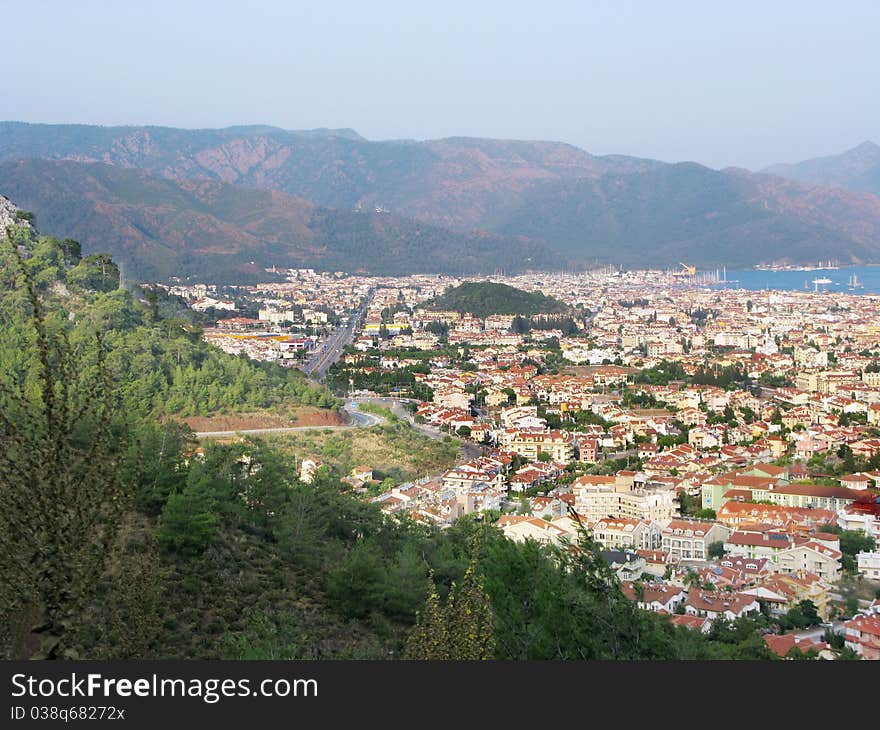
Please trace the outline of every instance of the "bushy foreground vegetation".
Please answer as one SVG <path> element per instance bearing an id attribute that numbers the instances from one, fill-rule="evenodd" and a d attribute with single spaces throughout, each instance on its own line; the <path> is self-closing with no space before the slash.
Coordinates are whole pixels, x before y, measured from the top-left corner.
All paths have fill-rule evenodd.
<path id="1" fill-rule="evenodd" d="M 30 307 L 23 287 L 16 285 L 19 255 L 43 308 L 47 331 L 66 334 L 74 351 L 78 353 L 79 377 L 93 380 L 97 372 L 96 349 L 92 347 L 95 333 L 102 334 L 107 369 L 114 382 L 115 407 L 129 414 L 161 416 L 194 416 L 268 409 L 276 411 L 302 404 L 334 408 L 338 402 L 327 390 L 307 380 L 300 371 L 222 354 L 202 340 L 202 330 L 152 291 L 142 304 L 131 292 L 119 288 L 119 270 L 110 258 L 101 254 L 81 259 L 77 242 L 35 235 L 30 228 L 14 227 L 10 244 L 0 244 L 0 281 L 4 294 L 0 310 L 0 371 L 32 392 L 35 387 L 36 356 L 33 333 L 27 323 Z"/>

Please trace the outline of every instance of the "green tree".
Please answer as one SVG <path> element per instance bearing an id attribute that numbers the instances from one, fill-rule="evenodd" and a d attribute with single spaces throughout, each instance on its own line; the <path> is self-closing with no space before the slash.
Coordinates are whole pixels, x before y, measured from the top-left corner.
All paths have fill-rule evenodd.
<path id="1" fill-rule="evenodd" d="M 204 485 L 190 485 L 181 493 L 172 494 L 168 499 L 162 512 L 162 520 L 158 538 L 161 547 L 185 556 L 195 555 L 204 551 L 213 541 L 219 525 L 219 518 L 215 511 L 214 500 Z"/>
<path id="2" fill-rule="evenodd" d="M 433 660 L 484 660 L 494 658 L 494 614 L 482 577 L 478 571 L 475 555 L 467 568 L 460 584 L 454 582 L 445 605 L 441 605 L 439 595 L 431 573 L 430 586 L 423 613 L 419 614 L 417 624 L 408 635 L 405 650 L 405 658 L 410 659 Z"/>
<path id="3" fill-rule="evenodd" d="M 822 620 L 818 613 L 816 605 L 810 600 L 801 600 L 798 605 L 799 610 L 805 621 L 807 627 L 821 624 Z"/>
<path id="4" fill-rule="evenodd" d="M 442 659 L 448 659 L 449 647 L 448 632 L 449 628 L 446 619 L 446 613 L 440 599 L 432 572 L 429 577 L 430 587 L 423 611 L 417 617 L 417 623 L 407 636 L 403 658 L 417 660 Z"/>
<path id="5" fill-rule="evenodd" d="M 692 589 L 698 589 L 702 588 L 702 580 L 698 572 L 689 569 L 683 579 L 684 585 Z"/>
<path id="6" fill-rule="evenodd" d="M 855 469 L 855 459 L 853 451 L 848 444 L 842 444 L 837 452 L 837 457 L 842 460 L 841 467 L 843 473 L 852 473 Z M 840 424 L 844 426 L 849 424 Z"/>
<path id="7" fill-rule="evenodd" d="M 292 660 L 305 658 L 302 651 L 302 632 L 294 617 L 286 614 L 276 619 L 266 612 L 260 611 L 251 617 L 248 628 L 243 633 L 226 637 L 224 648 L 224 658 L 239 660 Z"/>
<path id="8" fill-rule="evenodd" d="M 106 351 L 100 335 L 92 345 L 96 360 L 95 370 L 85 374 L 81 354 L 72 347 L 65 330 L 48 320 L 34 280 L 17 250 L 12 251 L 29 307 L 31 351 L 36 362 L 36 378 L 25 382 L 0 378 L 0 536 L 0 549 L 5 558 L 0 562 L 0 624 L 7 656 L 62 657 L 67 649 L 69 633 L 89 601 L 104 570 L 131 492 L 122 469 L 123 439 L 113 423 L 114 390 L 106 364 Z"/>
<path id="9" fill-rule="evenodd" d="M 489 597 L 485 590 L 483 578 L 478 570 L 475 556 L 468 566 L 460 584 L 453 583 L 447 603 L 449 627 L 449 658 L 460 660 L 485 660 L 494 658 L 494 616 Z"/>
<path id="10" fill-rule="evenodd" d="M 698 509 L 695 499 L 685 490 L 680 490 L 678 493 L 677 500 L 679 504 L 679 512 L 683 515 L 689 515 Z"/>
<path id="11" fill-rule="evenodd" d="M 394 618 L 407 621 L 414 621 L 420 607 L 424 605 L 429 587 L 427 567 L 415 544 L 408 542 L 402 547 L 385 573 L 384 584 L 384 613 Z"/>
<path id="12" fill-rule="evenodd" d="M 351 617 L 365 617 L 374 610 L 383 608 L 386 571 L 382 563 L 382 556 L 374 545 L 361 541 L 356 544 L 349 554 L 328 576 L 328 596 L 336 607 L 345 615 Z"/>
<path id="13" fill-rule="evenodd" d="M 103 292 L 108 292 L 119 288 L 120 280 L 120 275 L 118 267 L 109 255 L 101 253 L 88 256 L 84 258 L 72 269 L 67 274 L 68 283 L 81 289 Z"/>
<path id="14" fill-rule="evenodd" d="M 109 558 L 108 570 L 99 587 L 100 596 L 88 615 L 88 620 L 79 627 L 75 650 L 77 656 L 92 659 L 145 659 L 154 657 L 154 646 L 161 629 L 159 618 L 161 614 L 163 583 L 166 572 L 162 569 L 155 539 L 148 535 L 138 535 L 132 524 L 127 524 L 121 532 L 118 542 Z"/>
<path id="15" fill-rule="evenodd" d="M 160 514 L 169 496 L 173 493 L 183 491 L 186 485 L 188 473 L 187 456 L 195 448 L 195 436 L 188 426 L 174 422 L 163 424 L 146 423 L 138 429 L 138 443 L 130 445 L 126 463 L 126 472 L 135 486 L 135 504 L 144 514 L 152 516 Z"/>

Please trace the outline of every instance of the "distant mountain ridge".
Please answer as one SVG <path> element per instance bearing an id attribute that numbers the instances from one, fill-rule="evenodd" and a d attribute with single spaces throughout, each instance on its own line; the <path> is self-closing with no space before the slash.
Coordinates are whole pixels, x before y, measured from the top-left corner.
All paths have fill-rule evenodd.
<path id="1" fill-rule="evenodd" d="M 485 233 L 458 233 L 390 214 L 333 210 L 277 191 L 250 189 L 210 180 L 175 180 L 158 178 L 143 170 L 119 168 L 104 164 L 54 160 L 28 160 L 0 163 L 0 188 L 21 208 L 35 213 L 41 229 L 49 234 L 64 232 L 82 243 L 85 251 L 108 251 L 138 277 L 156 280 L 185 275 L 230 280 L 245 274 L 252 275 L 271 265 L 381 274 L 424 273 L 487 274 L 500 267 L 519 272 L 525 267 L 556 268 L 564 261 L 536 243 Z"/>
<path id="2" fill-rule="evenodd" d="M 777 164 L 766 168 L 763 172 L 784 177 L 801 182 L 828 187 L 838 187 L 860 192 L 867 192 L 880 196 L 880 146 L 871 141 L 865 141 L 857 146 L 840 154 L 810 159 L 795 164 Z"/>
<path id="3" fill-rule="evenodd" d="M 367 141 L 351 130 L 292 132 L 269 127 L 250 127 L 213 130 L 189 130 L 160 127 L 93 127 L 78 125 L 34 125 L 17 122 L 0 122 L 0 159 L 46 158 L 105 163 L 122 167 L 139 167 L 159 176 L 178 179 L 212 179 L 253 188 L 275 189 L 334 208 L 385 207 L 393 212 L 436 224 L 464 229 L 477 227 L 500 199 L 507 201 L 534 183 L 553 179 L 595 177 L 610 171 L 627 172 L 648 169 L 664 163 L 621 156 L 597 157 L 565 143 L 453 138 L 425 142 L 403 141 Z"/>
<path id="4" fill-rule="evenodd" d="M 337 212 L 337 222 L 344 211 L 383 209 L 400 221 L 411 219 L 475 238 L 482 268 L 527 268 L 548 258 L 578 266 L 596 262 L 665 268 L 683 259 L 697 266 L 743 266 L 771 262 L 805 263 L 831 257 L 853 263 L 880 262 L 880 198 L 870 193 L 816 185 L 737 169 L 715 170 L 691 162 L 672 164 L 620 155 L 596 156 L 566 143 L 465 138 L 371 142 L 351 130 L 286 131 L 272 127 L 251 126 L 216 130 L 188 130 L 158 127 L 92 127 L 0 122 L 0 161 L 30 157 L 73 160 L 146 170 L 157 179 L 178 180 L 185 186 L 200 180 L 285 193 Z M 434 248 L 398 246 L 394 269 L 423 271 L 427 260 L 442 258 L 438 237 Z M 340 262 L 340 268 L 363 266 L 363 259 L 349 260 L 350 248 L 332 252 L 338 241 L 332 235 L 322 241 L 326 254 L 318 260 Z M 446 261 L 452 264 L 463 249 L 452 244 Z M 516 245 L 498 248 L 497 235 Z M 407 230 L 402 221 L 395 235 Z"/>
<path id="5" fill-rule="evenodd" d="M 535 188 L 523 205 L 498 210 L 486 229 L 505 235 L 523 235 L 545 243 L 572 260 L 587 254 L 596 262 L 663 268 L 680 259 L 701 267 L 748 266 L 765 262 L 810 262 L 830 256 L 855 263 L 880 261 L 880 197 L 806 186 L 769 175 L 753 174 L 743 170 L 716 171 L 693 163 L 679 163 L 644 172 L 571 181 L 554 181 Z"/>

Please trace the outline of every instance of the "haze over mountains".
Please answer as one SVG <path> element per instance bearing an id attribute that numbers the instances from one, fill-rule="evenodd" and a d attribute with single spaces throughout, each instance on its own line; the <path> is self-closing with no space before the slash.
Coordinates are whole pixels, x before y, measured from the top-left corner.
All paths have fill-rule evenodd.
<path id="1" fill-rule="evenodd" d="M 816 185 L 843 188 L 880 195 L 880 146 L 870 141 L 865 141 L 859 145 L 840 154 L 811 159 L 793 164 L 777 164 L 766 168 L 764 172 Z"/>
<path id="2" fill-rule="evenodd" d="M 870 162 L 878 149 L 863 145 L 838 158 L 770 168 L 774 175 L 730 168 L 719 172 L 695 163 L 672 164 L 620 155 L 596 156 L 564 143 L 458 138 L 429 141 L 367 141 L 352 130 L 287 131 L 262 125 L 215 130 L 3 123 L 0 131 L 0 192 L 36 215 L 43 230 L 78 237 L 86 249 L 107 248 L 142 276 L 162 277 L 172 273 L 203 275 L 269 265 L 306 266 L 378 273 L 417 271 L 470 273 L 611 263 L 634 267 L 669 267 L 682 260 L 698 266 L 742 266 L 770 262 L 810 262 L 830 258 L 852 263 L 880 262 L 880 204 Z"/>
<path id="3" fill-rule="evenodd" d="M 35 211 L 42 232 L 63 232 L 90 248 L 107 251 L 125 264 L 127 273 L 141 278 L 164 279 L 170 276 L 192 276 L 231 281 L 265 277 L 261 270 L 268 266 L 305 266 L 352 272 L 363 270 L 378 274 L 433 273 L 439 271 L 462 274 L 505 268 L 519 271 L 525 264 L 537 268 L 561 267 L 562 259 L 539 244 L 480 232 L 462 233 L 389 214 L 330 209 L 277 191 L 246 188 L 212 180 L 175 180 L 156 177 L 143 170 L 115 167 L 101 163 L 33 159 L 0 163 L 0 186 L 21 209 Z"/>

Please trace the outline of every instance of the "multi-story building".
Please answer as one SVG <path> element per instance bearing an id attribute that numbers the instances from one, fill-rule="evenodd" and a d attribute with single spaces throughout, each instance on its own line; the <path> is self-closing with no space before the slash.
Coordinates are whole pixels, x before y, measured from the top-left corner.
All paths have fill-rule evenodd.
<path id="1" fill-rule="evenodd" d="M 616 518 L 608 517 L 595 522 L 592 529 L 593 537 L 605 547 L 632 550 L 654 550 L 660 547 L 661 542 L 660 527 L 655 523 L 633 518 Z"/>
<path id="2" fill-rule="evenodd" d="M 523 542 L 530 539 L 541 543 L 558 546 L 564 541 L 573 541 L 575 536 L 565 529 L 556 524 L 537 517 L 517 515 L 504 515 L 499 520 L 497 524 L 507 538 L 517 542 Z"/>
<path id="3" fill-rule="evenodd" d="M 709 592 L 696 590 L 691 590 L 685 602 L 686 614 L 714 619 L 721 617 L 731 620 L 761 611 L 760 605 L 756 598 L 748 594 L 736 592 L 716 591 Z"/>
<path id="4" fill-rule="evenodd" d="M 785 573 L 797 573 L 802 570 L 814 573 L 827 582 L 837 582 L 841 575 L 841 561 L 842 553 L 838 550 L 829 546 L 825 541 L 811 540 L 801 544 L 796 544 L 778 552 L 776 562 L 779 571 Z"/>
<path id="5" fill-rule="evenodd" d="M 818 391 L 824 394 L 835 393 L 842 390 L 850 390 L 861 382 L 861 378 L 858 373 L 850 371 L 823 371 L 819 373 L 818 382 Z"/>
<path id="6" fill-rule="evenodd" d="M 508 449 L 530 460 L 538 460 L 542 454 L 548 454 L 555 462 L 568 463 L 574 459 L 574 440 L 571 433 L 559 430 L 509 430 L 502 433 L 502 444 Z"/>
<path id="7" fill-rule="evenodd" d="M 792 574 L 812 573 L 827 582 L 836 582 L 840 577 L 842 554 L 839 549 L 839 540 L 833 535 L 825 534 L 808 537 L 801 537 L 786 532 L 763 529 L 756 529 L 735 532 L 727 538 L 724 545 L 725 553 L 733 556 L 753 559 L 766 558 L 777 572 Z"/>
<path id="8" fill-rule="evenodd" d="M 750 491 L 758 489 L 769 490 L 777 485 L 777 481 L 769 478 L 736 474 L 722 474 L 705 481 L 701 486 L 701 505 L 703 509 L 712 509 L 716 511 L 730 498 L 725 496 L 729 490 L 746 490 Z"/>
<path id="9" fill-rule="evenodd" d="M 679 519 L 673 519 L 662 531 L 662 540 L 661 549 L 672 557 L 684 561 L 702 561 L 708 558 L 708 546 L 715 542 L 724 542 L 730 531 L 723 525 L 710 521 Z"/>
<path id="10" fill-rule="evenodd" d="M 880 501 L 857 501 L 838 511 L 838 525 L 845 530 L 858 530 L 873 538 L 880 543 Z"/>
<path id="11" fill-rule="evenodd" d="M 793 543 L 792 537 L 786 533 L 763 530 L 764 531 L 736 531 L 729 535 L 724 544 L 725 554 L 736 557 L 752 559 L 766 559 L 776 566 L 779 553 L 792 547 Z"/>
<path id="12" fill-rule="evenodd" d="M 789 484 L 772 487 L 766 490 L 753 490 L 753 499 L 757 501 L 766 500 L 772 503 L 787 507 L 792 507 L 833 510 L 840 510 L 851 504 L 863 496 L 858 491 L 841 487 L 807 484 Z"/>
<path id="13" fill-rule="evenodd" d="M 606 517 L 619 518 L 631 518 L 664 524 L 674 517 L 676 504 L 672 490 L 639 488 L 625 489 L 616 486 L 614 477 L 609 477 L 611 483 L 601 483 L 597 481 L 602 478 L 581 477 L 573 482 L 572 489 L 575 496 L 575 510 L 587 521 L 593 523 Z"/>
<path id="14" fill-rule="evenodd" d="M 876 551 L 874 552 L 861 552 L 857 554 L 857 560 L 858 572 L 865 578 L 872 581 L 880 582 L 880 552 Z"/>

